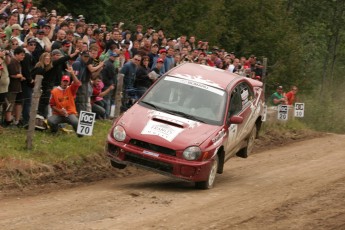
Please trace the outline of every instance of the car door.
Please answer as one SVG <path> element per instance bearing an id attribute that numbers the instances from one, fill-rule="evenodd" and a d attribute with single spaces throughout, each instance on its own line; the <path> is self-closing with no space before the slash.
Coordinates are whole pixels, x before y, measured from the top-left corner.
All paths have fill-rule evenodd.
<path id="1" fill-rule="evenodd" d="M 252 112 L 252 108 L 254 97 L 253 91 L 249 85 L 245 82 L 241 82 L 234 87 L 230 94 L 230 99 L 228 104 L 227 121 L 229 121 L 232 116 L 239 116 L 243 118 L 243 122 L 239 124 L 235 124 L 229 123 L 228 126 L 228 136 L 225 144 L 224 145 L 226 157 L 225 156 L 226 160 L 236 153 L 242 146 L 243 140 L 246 136 L 248 132 L 248 125 L 250 125 L 249 120 L 251 116 Z"/>

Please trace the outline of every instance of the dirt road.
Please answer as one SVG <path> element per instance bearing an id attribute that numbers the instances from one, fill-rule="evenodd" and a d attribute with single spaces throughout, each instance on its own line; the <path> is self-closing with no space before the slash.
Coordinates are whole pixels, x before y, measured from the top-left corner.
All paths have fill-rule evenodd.
<path id="1" fill-rule="evenodd" d="M 128 229 L 345 229 L 345 135 L 330 135 L 325 137 L 296 143 L 275 149 L 255 154 L 246 159 L 235 158 L 226 163 L 225 171 L 222 175 L 218 175 L 215 188 L 211 190 L 195 190 L 192 184 L 178 181 L 159 175 L 151 173 L 125 178 L 104 181 L 85 186 L 32 196 L 6 198 L 0 201 L 0 229 Z"/>

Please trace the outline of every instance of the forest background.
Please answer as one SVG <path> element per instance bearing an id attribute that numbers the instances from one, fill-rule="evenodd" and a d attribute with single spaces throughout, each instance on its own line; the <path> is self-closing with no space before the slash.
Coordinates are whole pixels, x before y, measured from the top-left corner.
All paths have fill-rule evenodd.
<path id="1" fill-rule="evenodd" d="M 49 11 L 53 9 L 57 10 L 58 15 L 65 15 L 69 13 L 76 16 L 81 14 L 85 16 L 88 23 L 106 23 L 110 26 L 114 22 L 124 22 L 124 28 L 134 31 L 137 24 L 141 24 L 146 28 L 151 25 L 156 29 L 163 28 L 167 37 L 176 38 L 183 34 L 196 36 L 197 40 L 208 41 L 211 46 L 217 46 L 226 50 L 235 52 L 237 56 L 247 56 L 254 54 L 260 60 L 267 58 L 268 62 L 266 84 L 266 97 L 273 93 L 276 85 L 283 85 L 287 92 L 292 85 L 298 86 L 300 102 L 306 103 L 306 108 L 304 121 L 312 128 L 319 130 L 345 133 L 345 87 L 344 80 L 345 44 L 344 40 L 345 30 L 345 0 L 339 0 L 200 0 L 196 1 L 192 0 L 138 0 L 134 1 L 122 0 L 85 0 L 81 1 L 59 0 L 35 0 L 39 8 L 46 7 Z"/>

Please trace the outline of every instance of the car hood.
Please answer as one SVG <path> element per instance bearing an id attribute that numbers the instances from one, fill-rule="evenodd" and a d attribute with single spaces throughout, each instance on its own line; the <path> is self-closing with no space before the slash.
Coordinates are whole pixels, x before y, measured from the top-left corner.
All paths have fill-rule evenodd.
<path id="1" fill-rule="evenodd" d="M 200 145 L 208 138 L 221 130 L 221 126 L 207 124 L 163 112 L 152 110 L 137 104 L 136 104 L 128 111 L 115 123 L 124 127 L 127 135 L 132 139 L 136 139 L 177 150 L 182 150 L 191 145 Z"/>

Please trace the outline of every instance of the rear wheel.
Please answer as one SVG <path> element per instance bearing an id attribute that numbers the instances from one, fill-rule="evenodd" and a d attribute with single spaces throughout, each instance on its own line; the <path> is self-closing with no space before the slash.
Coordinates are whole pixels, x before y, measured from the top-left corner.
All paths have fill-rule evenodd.
<path id="1" fill-rule="evenodd" d="M 252 151 L 253 150 L 256 137 L 257 133 L 257 128 L 255 124 L 250 134 L 247 144 L 246 151 L 246 155 L 248 156 Z"/>
<path id="2" fill-rule="evenodd" d="M 208 180 L 199 182 L 195 182 L 195 187 L 201 189 L 211 189 L 214 185 L 217 172 L 219 161 L 218 155 L 216 155 L 214 159 L 209 173 Z"/>
<path id="3" fill-rule="evenodd" d="M 250 153 L 252 152 L 257 133 L 257 128 L 255 124 L 248 138 L 246 147 L 242 149 L 236 153 L 237 156 L 243 158 L 247 158 Z"/>

